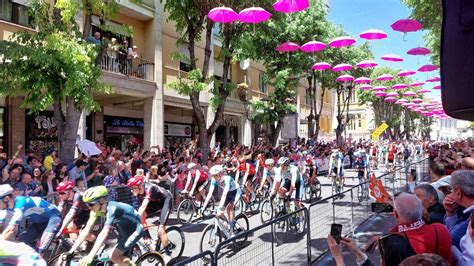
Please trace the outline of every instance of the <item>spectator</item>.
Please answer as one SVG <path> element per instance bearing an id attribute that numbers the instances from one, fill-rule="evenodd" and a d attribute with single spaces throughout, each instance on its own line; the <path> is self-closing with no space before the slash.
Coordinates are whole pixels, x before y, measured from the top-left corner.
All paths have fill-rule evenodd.
<path id="1" fill-rule="evenodd" d="M 400 264 L 400 266 L 414 266 L 412 265 L 421 266 L 427 265 L 434 266 L 449 266 L 450 264 L 440 256 L 436 254 L 423 253 L 423 254 L 414 255 L 407 258 L 403 260 Z"/>
<path id="2" fill-rule="evenodd" d="M 56 158 L 56 152 L 50 149 L 47 150 L 47 155 L 45 157 L 43 162 L 43 166 L 45 170 L 51 170 L 53 169 L 53 165 Z"/>
<path id="3" fill-rule="evenodd" d="M 117 164 L 118 175 L 120 180 L 120 183 L 123 184 L 127 184 L 127 182 L 131 176 L 131 174 L 127 169 L 127 168 L 126 164 L 122 161 L 118 161 Z"/>
<path id="4" fill-rule="evenodd" d="M 94 36 L 89 37 L 87 40 L 87 41 L 92 43 L 96 45 L 97 46 L 101 46 L 102 44 L 101 38 L 101 34 L 100 32 L 96 32 L 95 31 Z"/>
<path id="5" fill-rule="evenodd" d="M 33 181 L 31 174 L 27 172 L 25 172 L 21 175 L 20 182 L 17 183 L 15 187 L 20 191 L 20 195 L 27 196 L 40 196 L 41 194 L 41 186 L 36 186 L 36 185 Z"/>
<path id="6" fill-rule="evenodd" d="M 107 50 L 108 64 L 109 70 L 111 70 L 117 72 L 118 72 L 118 67 L 117 58 L 119 50 L 119 47 L 116 38 L 111 38 L 111 42 L 108 45 Z"/>
<path id="7" fill-rule="evenodd" d="M 41 184 L 42 178 L 42 174 L 43 174 L 40 168 L 36 167 L 33 170 L 33 182 L 38 185 Z"/>
<path id="8" fill-rule="evenodd" d="M 56 170 L 56 175 L 55 179 L 57 183 L 63 182 L 67 182 L 69 179 L 69 177 L 67 169 L 67 165 L 61 163 L 57 165 Z"/>
<path id="9" fill-rule="evenodd" d="M 424 209 L 423 214 L 424 219 L 427 224 L 438 223 L 443 223 L 444 217 L 446 212 L 443 206 L 439 201 L 438 193 L 432 185 L 424 183 L 419 185 L 414 189 L 414 193 L 421 201 Z"/>
<path id="10" fill-rule="evenodd" d="M 87 188 L 87 181 L 88 181 L 85 174 L 85 170 L 87 166 L 87 162 L 86 164 L 83 160 L 77 160 L 74 167 L 69 171 L 69 180 L 75 182 L 76 184 L 76 180 L 79 179 L 83 180 L 84 182 L 85 187 Z"/>
<path id="11" fill-rule="evenodd" d="M 120 184 L 120 179 L 118 175 L 118 172 L 116 168 L 113 168 L 109 169 L 109 174 L 105 177 L 103 182 L 105 186 L 109 189 L 109 194 L 110 200 L 115 200 L 118 198 L 118 194 L 116 189 Z"/>
<path id="12" fill-rule="evenodd" d="M 440 179 L 445 176 L 445 168 L 444 164 L 438 161 L 431 161 L 429 165 L 429 176 L 424 177 L 421 181 L 426 182 L 434 182 Z"/>
<path id="13" fill-rule="evenodd" d="M 56 188 L 58 184 L 56 179 L 55 178 L 56 174 L 52 171 L 51 170 L 47 170 L 43 175 L 42 182 L 42 196 L 48 196 L 48 200 L 54 200 L 53 195 L 55 194 Z"/>

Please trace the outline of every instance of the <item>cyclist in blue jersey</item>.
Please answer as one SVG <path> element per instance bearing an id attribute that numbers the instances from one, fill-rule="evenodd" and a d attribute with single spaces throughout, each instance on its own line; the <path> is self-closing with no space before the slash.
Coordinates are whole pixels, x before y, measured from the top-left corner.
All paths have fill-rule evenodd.
<path id="1" fill-rule="evenodd" d="M 240 198 L 242 192 L 239 185 L 232 177 L 228 175 L 224 175 L 224 168 L 220 165 L 216 165 L 210 168 L 210 172 L 211 178 L 212 176 L 209 192 L 203 205 L 201 211 L 205 209 L 211 198 L 216 187 L 222 187 L 223 191 L 219 206 L 218 216 L 222 216 L 224 207 L 228 217 L 230 228 L 233 229 L 235 224 L 234 215 L 234 207 L 236 203 Z"/>
<path id="2" fill-rule="evenodd" d="M 0 240 L 0 265 L 5 266 L 25 265 L 32 266 L 46 266 L 47 264 L 35 250 L 29 246 L 24 243 L 20 243 L 4 240 Z"/>
<path id="3" fill-rule="evenodd" d="M 265 166 L 263 170 L 263 175 L 260 184 L 259 188 L 257 189 L 257 193 L 259 193 L 263 190 L 262 189 L 266 182 L 268 183 L 269 187 L 271 187 L 274 181 L 275 175 L 274 160 L 270 158 L 265 160 Z"/>
<path id="4" fill-rule="evenodd" d="M 123 255 L 132 248 L 139 240 L 142 236 L 143 230 L 138 213 L 128 204 L 112 201 L 108 201 L 108 189 L 104 186 L 97 186 L 86 190 L 83 195 L 83 201 L 87 204 L 91 211 L 90 216 L 85 228 L 81 232 L 68 254 L 73 254 L 84 240 L 90 232 L 98 217 L 106 216 L 103 230 L 99 234 L 89 254 L 81 260 L 81 265 L 90 265 L 93 261 L 95 256 L 109 235 L 114 226 L 119 233 L 117 237 L 117 245 L 112 249 L 110 258 L 114 264 L 121 265 L 133 265 L 130 258 Z"/>
<path id="5" fill-rule="evenodd" d="M 3 202 L 2 200 L 0 203 L 0 234 L 7 227 L 9 222 L 13 215 L 13 209 L 6 207 L 4 208 L 2 204 Z M 4 185 L 0 185 L 0 199 L 4 199 L 2 198 L 8 195 L 13 194 L 14 194 L 14 189 L 8 184 L 2 184 Z M 19 190 L 16 191 L 18 191 L 17 195 L 20 195 Z"/>
<path id="6" fill-rule="evenodd" d="M 14 236 L 21 222 L 25 220 L 28 225 L 27 229 L 19 234 L 19 240 L 32 247 L 41 255 L 50 245 L 59 228 L 61 221 L 60 212 L 57 207 L 38 197 L 14 196 L 13 189 L 7 188 L 10 193 L 6 193 L 0 200 L 0 209 L 4 209 L 9 208 L 13 209 L 13 215 L 2 234 L 2 240 L 11 240 Z"/>
<path id="7" fill-rule="evenodd" d="M 290 165 L 290 160 L 286 157 L 281 157 L 278 162 L 280 166 L 276 171 L 274 185 L 271 194 L 272 200 L 277 192 L 282 199 L 287 197 L 295 200 L 296 206 L 299 210 L 301 207 L 301 199 L 303 198 L 304 188 L 304 182 L 298 167 L 294 165 Z"/>

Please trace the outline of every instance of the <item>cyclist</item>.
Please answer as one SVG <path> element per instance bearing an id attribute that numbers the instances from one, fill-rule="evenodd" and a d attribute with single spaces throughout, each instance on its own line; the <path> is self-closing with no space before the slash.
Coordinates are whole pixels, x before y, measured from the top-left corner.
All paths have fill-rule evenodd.
<path id="1" fill-rule="evenodd" d="M 1 239 L 6 240 L 10 240 L 15 234 L 21 222 L 25 220 L 29 225 L 22 233 L 20 231 L 19 240 L 32 247 L 41 255 L 47 250 L 58 230 L 61 222 L 60 212 L 57 207 L 51 204 L 39 197 L 18 196 L 10 185 L 6 185 L 1 188 L 0 195 L 2 195 L 0 202 L 0 209 L 3 210 L 7 208 L 13 209 L 13 214 L 7 226 L 3 231 Z"/>
<path id="2" fill-rule="evenodd" d="M 263 174 L 258 190 L 257 188 L 257 193 L 261 193 L 262 190 L 266 182 L 268 182 L 269 187 L 271 187 L 274 181 L 275 173 L 274 164 L 274 160 L 270 158 L 265 160 L 265 166 L 263 169 Z"/>
<path id="3" fill-rule="evenodd" d="M 173 244 L 169 242 L 165 229 L 169 215 L 171 211 L 172 195 L 169 191 L 155 184 L 149 184 L 146 188 L 143 177 L 139 176 L 136 176 L 128 180 L 127 185 L 131 190 L 133 194 L 141 203 L 137 213 L 140 215 L 142 225 L 144 226 L 144 232 L 145 238 L 151 238 L 147 227 L 148 227 L 146 220 L 148 216 L 160 211 L 161 211 L 158 229 L 158 234 L 163 245 L 166 255 L 170 255 L 173 246 Z"/>
<path id="4" fill-rule="evenodd" d="M 85 239 L 92 229 L 99 217 L 106 217 L 104 227 L 98 236 L 89 254 L 81 260 L 81 265 L 90 265 L 93 261 L 95 256 L 111 232 L 113 227 L 118 228 L 117 245 L 112 249 L 110 257 L 113 263 L 120 265 L 133 265 L 130 259 L 123 255 L 127 252 L 139 241 L 143 234 L 143 230 L 138 213 L 128 204 L 112 201 L 108 201 L 108 189 L 104 186 L 96 186 L 86 190 L 83 195 L 83 200 L 91 210 L 89 220 L 72 247 L 66 255 L 73 254 Z"/>
<path id="5" fill-rule="evenodd" d="M 246 189 L 245 194 L 245 198 L 248 203 L 250 200 L 250 194 L 253 190 L 253 184 L 256 172 L 254 165 L 250 163 L 246 162 L 245 158 L 242 157 L 239 162 L 239 166 L 235 178 L 236 182 L 239 182 L 241 174 L 242 174 L 243 178 L 241 183 L 243 188 L 245 187 Z"/>
<path id="6" fill-rule="evenodd" d="M 276 193 L 282 198 L 294 199 L 297 207 L 299 210 L 301 207 L 301 199 L 303 198 L 304 188 L 304 183 L 302 179 L 301 174 L 297 166 L 290 165 L 290 160 L 286 157 L 282 157 L 277 161 L 280 166 L 275 175 L 274 185 L 271 194 L 272 201 Z"/>
<path id="7" fill-rule="evenodd" d="M 8 205 L 5 209 L 1 204 L 3 201 L 0 201 L 0 233 L 1 232 L 7 227 L 9 222 L 13 215 L 13 209 L 8 207 Z M 2 199 L 6 196 L 12 194 L 14 191 L 12 187 L 8 184 L 2 184 L 4 185 L 0 185 L 0 199 Z"/>
<path id="8" fill-rule="evenodd" d="M 208 195 L 201 210 L 204 210 L 209 202 L 212 196 L 213 192 L 216 187 L 220 187 L 223 188 L 223 191 L 219 205 L 217 216 L 222 217 L 224 207 L 228 218 L 230 227 L 233 231 L 235 224 L 234 209 L 235 203 L 239 200 L 242 193 L 238 183 L 230 176 L 225 174 L 223 167 L 220 165 L 216 165 L 210 168 L 211 183 Z"/>
<path id="9" fill-rule="evenodd" d="M 201 196 L 203 200 L 204 199 L 206 198 L 206 191 L 205 189 L 208 183 L 208 176 L 206 172 L 201 170 L 197 169 L 197 164 L 195 163 L 189 163 L 188 166 L 188 175 L 186 184 L 184 189 L 181 194 L 185 194 L 188 193 L 188 191 L 187 190 L 192 179 L 194 178 L 193 182 L 193 186 L 189 192 L 189 195 L 194 195 L 194 192 L 197 186 L 199 193 L 196 194 L 196 197 L 197 201 L 201 201 Z"/>

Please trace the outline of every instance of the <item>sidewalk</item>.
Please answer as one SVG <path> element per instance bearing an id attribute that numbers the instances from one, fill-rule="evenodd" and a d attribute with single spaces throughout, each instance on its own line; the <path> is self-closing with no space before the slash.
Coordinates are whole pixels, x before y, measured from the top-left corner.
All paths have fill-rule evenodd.
<path id="1" fill-rule="evenodd" d="M 355 234 L 353 238 L 361 249 L 363 250 L 368 242 L 372 236 L 380 236 L 388 232 L 396 223 L 395 219 L 392 215 L 388 214 L 382 214 L 375 216 L 375 215 L 370 218 L 356 229 Z M 314 265 L 336 265 L 329 250 L 325 255 L 320 258 Z M 346 248 L 343 248 L 344 261 L 346 266 L 357 265 L 355 258 Z M 373 254 L 367 254 L 371 260 L 375 265 L 380 265 L 380 254 L 377 247 Z"/>

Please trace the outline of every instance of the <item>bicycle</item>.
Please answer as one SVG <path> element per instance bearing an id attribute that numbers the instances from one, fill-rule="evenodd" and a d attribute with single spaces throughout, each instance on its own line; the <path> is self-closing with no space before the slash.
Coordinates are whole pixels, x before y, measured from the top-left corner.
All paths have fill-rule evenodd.
<path id="1" fill-rule="evenodd" d="M 290 213 L 291 215 L 276 222 L 273 226 L 273 231 L 274 237 L 278 244 L 282 244 L 285 243 L 288 236 L 291 229 L 294 229 L 297 234 L 301 234 L 304 233 L 306 222 L 306 217 L 302 216 L 294 211 L 295 208 L 290 206 L 290 201 L 286 198 L 280 198 L 279 208 L 282 209 L 276 214 L 275 218 L 276 220 Z M 289 209 L 292 211 L 288 212 L 288 210 Z"/>
<path id="2" fill-rule="evenodd" d="M 263 224 L 273 219 L 282 209 L 280 205 L 274 200 L 273 201 L 269 198 L 266 198 L 262 203 L 260 207 L 260 217 L 262 224 Z"/>
<path id="3" fill-rule="evenodd" d="M 246 197 L 246 193 L 247 189 L 245 185 L 242 189 L 243 192 L 241 197 L 237 202 L 235 206 L 235 212 L 236 214 L 245 213 L 250 212 L 248 213 L 253 213 L 259 210 L 261 203 L 263 198 L 262 195 L 258 195 L 255 191 L 250 191 L 249 193 L 250 197 L 248 198 Z"/>
<path id="4" fill-rule="evenodd" d="M 183 231 L 178 227 L 174 226 L 170 226 L 164 230 L 168 237 L 169 245 L 171 245 L 171 253 L 169 254 L 172 260 L 176 259 L 181 257 L 183 253 L 185 245 L 185 237 Z M 165 248 L 166 247 L 162 246 L 161 240 L 158 236 L 157 239 L 152 239 L 151 243 L 147 243 L 144 239 L 140 239 L 137 244 L 140 249 L 146 253 L 153 251 L 156 251 L 162 254 L 165 254 Z M 152 227 L 158 227 L 158 225 L 148 225 L 148 229 Z"/>
<path id="5" fill-rule="evenodd" d="M 64 236 L 66 234 L 72 233 L 79 232 L 78 230 L 67 230 L 56 238 L 53 241 L 50 246 L 51 251 L 48 255 L 48 253 L 43 257 L 46 258 L 51 258 L 57 255 L 57 254 L 61 254 L 70 250 L 73 245 L 73 240 L 69 239 Z"/>
<path id="6" fill-rule="evenodd" d="M 235 223 L 234 228 L 230 228 L 228 221 L 224 219 L 217 215 L 215 215 L 214 220 L 209 225 L 204 228 L 200 243 L 200 251 L 201 253 L 207 250 L 214 252 L 216 248 L 223 238 L 228 239 L 234 236 L 237 236 L 244 232 L 249 231 L 249 223 L 248 219 L 245 214 L 240 214 L 235 217 Z M 236 248 L 240 248 L 244 245 L 248 237 L 245 233 L 242 237 L 238 237 L 232 242 Z M 201 259 L 206 263 L 209 263 L 209 259 L 205 257 Z M 206 243 L 209 247 L 205 247 Z"/>
<path id="7" fill-rule="evenodd" d="M 364 200 L 368 199 L 368 194 L 369 194 L 367 182 L 365 178 L 363 177 L 358 177 L 359 179 L 359 183 L 357 193 L 358 200 L 359 202 L 363 202 Z"/>
<path id="8" fill-rule="evenodd" d="M 187 194 L 181 194 L 185 199 L 181 201 L 181 202 L 178 206 L 177 211 L 177 215 L 178 221 L 182 224 L 186 224 L 190 223 L 194 215 L 199 215 L 198 211 L 199 211 L 204 203 L 204 199 L 197 203 L 195 196 L 190 196 Z M 212 197 L 208 204 L 205 210 L 202 214 L 204 216 L 209 216 L 215 209 L 215 202 L 214 197 Z"/>
<path id="9" fill-rule="evenodd" d="M 342 176 L 337 175 L 333 175 L 331 176 L 332 180 L 331 186 L 332 188 L 332 195 L 341 193 L 343 189 L 344 183 L 344 177 Z"/>
<path id="10" fill-rule="evenodd" d="M 321 197 L 321 183 L 316 178 L 316 180 L 312 182 L 308 179 L 305 182 L 305 193 L 304 193 L 306 202 L 307 201 L 312 201 L 310 200 L 314 197 L 319 198 Z"/>

